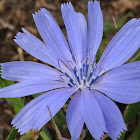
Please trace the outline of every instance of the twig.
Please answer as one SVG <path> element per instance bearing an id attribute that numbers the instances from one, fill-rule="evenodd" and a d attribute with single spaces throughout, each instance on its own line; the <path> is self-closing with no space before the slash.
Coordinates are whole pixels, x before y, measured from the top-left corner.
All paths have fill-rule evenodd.
<path id="1" fill-rule="evenodd" d="M 6 1 L 7 0 L 1 0 L 0 3 L 0 11 L 1 13 L 4 9 L 4 5 Z"/>
<path id="2" fill-rule="evenodd" d="M 63 140 L 63 138 L 54 120 L 51 113 L 49 106 L 47 105 L 48 110 L 50 114 L 52 120 L 52 124 L 54 128 L 59 139 L 59 140 Z"/>
<path id="3" fill-rule="evenodd" d="M 100 140 L 105 140 L 108 136 L 108 134 L 105 134 L 103 138 Z"/>
<path id="4" fill-rule="evenodd" d="M 87 129 L 83 129 L 81 134 L 79 140 L 82 140 L 86 137 Z"/>
<path id="5" fill-rule="evenodd" d="M 24 59 L 23 50 L 19 47 L 17 47 L 17 51 L 19 56 L 20 61 L 24 61 Z"/>
<path id="6" fill-rule="evenodd" d="M 0 17 L 0 25 L 1 25 L 0 29 L 3 28 L 7 28 L 12 31 L 14 30 L 14 26 L 13 25 L 8 23 L 2 19 Z"/>
<path id="7" fill-rule="evenodd" d="M 32 138 L 33 140 L 37 140 L 39 136 L 39 131 L 37 130 L 36 129 L 33 133 L 33 137 Z"/>
<path id="8" fill-rule="evenodd" d="M 41 0 L 42 3 L 44 7 L 50 10 L 54 10 L 55 11 L 57 9 L 54 5 L 48 4 L 44 1 L 46 0 Z"/>
<path id="9" fill-rule="evenodd" d="M 48 122 L 45 126 L 49 129 L 54 132 L 56 132 L 53 126 L 49 123 Z M 60 131 L 63 137 L 68 138 L 66 139 L 70 139 L 70 135 L 69 134 L 62 131 Z"/>
<path id="10" fill-rule="evenodd" d="M 4 127 L 0 126 L 0 139 L 2 140 L 3 138 L 3 128 Z"/>
<path id="11" fill-rule="evenodd" d="M 112 16 L 112 18 L 115 28 L 118 28 L 115 18 Z"/>

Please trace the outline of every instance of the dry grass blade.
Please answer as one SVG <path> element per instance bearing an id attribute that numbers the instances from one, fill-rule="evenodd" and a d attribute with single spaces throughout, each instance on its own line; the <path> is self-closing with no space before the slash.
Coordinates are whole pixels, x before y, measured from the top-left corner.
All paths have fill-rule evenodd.
<path id="1" fill-rule="evenodd" d="M 51 113 L 49 106 L 47 104 L 47 107 L 49 111 L 52 121 L 52 125 L 53 125 L 56 131 L 57 137 L 58 135 L 59 140 L 63 140 L 63 138 L 54 120 Z"/>
<path id="2" fill-rule="evenodd" d="M 53 5 L 55 4 L 49 4 L 44 1 L 46 0 L 41 0 L 42 3 L 44 7 L 50 10 L 56 10 L 57 8 Z"/>

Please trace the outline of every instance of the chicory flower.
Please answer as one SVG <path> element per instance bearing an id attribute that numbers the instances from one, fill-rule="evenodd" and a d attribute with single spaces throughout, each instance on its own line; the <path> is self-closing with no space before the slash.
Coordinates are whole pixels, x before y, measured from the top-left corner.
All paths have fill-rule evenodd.
<path id="1" fill-rule="evenodd" d="M 61 30 L 51 15 L 47 10 L 43 9 L 33 14 L 33 17 L 38 30 L 44 42 L 41 41 L 23 28 L 22 29 L 24 33 L 19 32 L 14 40 L 18 45 L 30 54 L 43 62 L 53 66 L 51 67 L 47 65 L 34 62 L 26 61 L 22 62 L 22 61 L 3 63 L 1 64 L 2 68 L 2 78 L 14 81 L 18 81 L 19 83 L 0 89 L 0 98 L 11 98 L 22 97 L 39 93 L 44 92 L 43 94 L 34 99 L 21 110 L 12 121 L 12 125 L 22 134 L 23 134 L 32 129 L 39 130 L 51 119 L 47 106 L 49 107 L 53 116 L 58 112 L 72 95 L 73 95 L 72 99 L 69 104 L 67 110 L 66 118 L 69 130 L 71 134 L 72 140 L 77 140 L 81 133 L 84 123 L 85 123 L 92 136 L 97 140 L 101 139 L 106 132 L 114 140 L 116 140 L 126 128 L 122 115 L 118 108 L 111 99 L 121 103 L 130 104 L 140 101 L 140 61 L 125 64 L 140 47 L 140 19 L 135 18 L 126 23 L 110 42 L 101 57 L 98 63 L 96 65 L 96 55 L 102 39 L 103 33 L 103 19 L 99 1 L 88 1 L 88 29 L 86 20 L 83 14 L 75 12 L 71 3 L 62 4 L 61 9 L 62 15 L 67 32 L 68 44 Z"/>

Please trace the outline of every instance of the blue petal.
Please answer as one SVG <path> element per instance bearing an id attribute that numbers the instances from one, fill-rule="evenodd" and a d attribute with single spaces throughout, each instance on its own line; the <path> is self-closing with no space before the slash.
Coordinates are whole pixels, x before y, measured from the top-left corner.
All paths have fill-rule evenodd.
<path id="1" fill-rule="evenodd" d="M 69 104 L 67 109 L 66 118 L 68 127 L 71 135 L 71 139 L 74 140 L 78 140 L 78 138 L 79 138 L 82 131 L 82 130 L 84 123 L 82 116 L 81 109 L 81 92 L 79 91 L 77 92 L 76 92 Z"/>
<path id="2" fill-rule="evenodd" d="M 63 137 L 63 140 L 68 140 L 68 139 Z"/>
<path id="3" fill-rule="evenodd" d="M 82 58 L 82 35 L 80 29 L 82 28 L 79 25 L 79 19 L 76 12 L 75 12 L 71 3 L 65 3 L 67 4 L 62 4 L 61 7 L 62 16 L 63 18 L 67 33 L 69 43 L 71 50 L 76 62 L 80 65 Z M 81 21 L 83 21 L 82 19 Z"/>
<path id="4" fill-rule="evenodd" d="M 36 129 L 40 130 L 51 118 L 47 107 L 48 105 L 52 115 L 53 117 L 62 107 L 69 98 L 77 89 L 73 88 L 67 88 L 63 89 L 59 89 L 48 92 L 41 95 L 33 100 L 24 107 L 16 116 L 13 120 L 12 123 L 15 128 L 20 130 L 17 131 L 19 131 L 21 135 L 32 129 Z"/>
<path id="5" fill-rule="evenodd" d="M 57 56 L 55 57 L 57 57 L 62 60 L 66 63 L 68 62 L 66 61 L 72 61 L 72 56 L 70 51 L 66 40 L 61 30 L 56 22 L 49 12 L 45 9 L 43 9 L 45 8 L 41 9 L 41 11 L 37 12 L 34 14 L 33 15 L 34 20 L 36 24 L 38 30 L 45 43 L 50 50 L 51 51 Z"/>
<path id="6" fill-rule="evenodd" d="M 115 36 L 111 41 L 105 50 L 99 61 L 97 65 L 97 71 L 101 71 L 100 72 L 99 76 L 100 75 L 105 72 L 121 65 L 128 61 L 132 56 L 140 47 L 140 19 L 132 19 L 124 25 L 121 29 Z"/>
<path id="7" fill-rule="evenodd" d="M 8 80 L 17 81 L 21 81 L 39 79 L 57 80 L 58 80 L 60 76 L 59 75 L 58 71 L 57 71 L 54 69 L 50 67 L 49 66 L 34 62 L 26 61 L 14 61 L 16 62 L 12 62 L 2 63 L 1 65 L 2 70 L 1 70 L 2 72 L 1 77 Z"/>
<path id="8" fill-rule="evenodd" d="M 81 96 L 81 101 L 82 113 L 84 121 L 85 122 L 87 127 L 89 131 L 93 137 L 94 139 L 99 140 L 104 136 L 104 132 L 107 132 L 106 129 L 105 123 L 101 109 L 98 103 L 95 98 L 90 92 L 91 91 L 82 91 Z"/>
<path id="9" fill-rule="evenodd" d="M 23 28 L 21 29 L 25 32 L 23 33 L 18 32 L 20 33 L 18 33 L 14 40 L 18 45 L 30 54 L 40 60 L 44 62 L 54 66 L 55 67 L 59 69 L 58 62 L 57 63 L 57 58 L 54 53 L 50 51 L 48 47 L 41 41 L 26 30 Z"/>
<path id="10" fill-rule="evenodd" d="M 93 93 L 98 103 L 99 104 L 103 114 L 106 126 L 107 132 L 110 138 L 111 136 L 111 139 L 116 140 L 120 137 L 122 131 L 123 133 L 123 130 L 127 130 L 127 129 L 123 120 L 122 114 L 121 113 L 117 106 L 116 107 L 115 103 L 105 96 L 96 91 L 91 92 Z"/>
<path id="11" fill-rule="evenodd" d="M 102 92 L 114 100 L 119 102 L 129 104 L 133 103 L 138 102 L 140 101 L 140 87 L 139 89 L 140 83 L 140 61 L 139 61 L 131 63 L 127 64 L 126 64 L 116 68 L 105 74 L 99 78 L 97 80 L 93 86 L 93 89 L 97 90 Z"/>
<path id="12" fill-rule="evenodd" d="M 89 62 L 92 63 L 96 55 L 96 54 L 101 42 L 103 34 L 103 17 L 102 12 L 100 6 L 100 2 L 98 1 L 89 1 L 88 4 L 88 48 Z"/>
<path id="13" fill-rule="evenodd" d="M 80 31 L 82 43 L 83 44 L 82 47 L 82 59 L 84 60 L 87 56 L 88 47 L 87 46 L 87 23 L 84 15 L 80 13 L 77 13 L 78 23 L 79 28 L 80 26 Z"/>
<path id="14" fill-rule="evenodd" d="M 63 82 L 53 81 L 49 81 L 46 77 L 46 79 L 36 80 L 32 81 L 34 80 L 24 81 L 20 83 L 17 83 L 13 85 L 8 86 L 4 88 L 0 89 L 0 98 L 13 98 L 22 97 L 35 94 L 43 92 L 54 89 L 58 88 L 67 87 L 69 87 Z"/>

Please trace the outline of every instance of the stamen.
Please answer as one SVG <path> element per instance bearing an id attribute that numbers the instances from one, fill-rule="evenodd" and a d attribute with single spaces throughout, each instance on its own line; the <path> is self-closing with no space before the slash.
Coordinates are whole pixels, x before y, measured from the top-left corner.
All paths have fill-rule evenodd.
<path id="1" fill-rule="evenodd" d="M 93 78 L 90 84 L 90 86 L 95 82 L 95 78 L 94 80 Z"/>
<path id="2" fill-rule="evenodd" d="M 68 86 L 73 87 L 72 85 L 68 83 Z"/>
<path id="3" fill-rule="evenodd" d="M 85 62 L 83 65 L 83 74 L 85 70 Z"/>
<path id="4" fill-rule="evenodd" d="M 58 65 L 60 68 L 61 69 L 62 69 L 60 65 L 60 59 L 57 58 L 58 64 Z"/>
<path id="5" fill-rule="evenodd" d="M 72 69 L 69 71 L 73 72 L 71 73 L 64 72 L 64 78 L 63 76 L 59 77 L 70 87 L 74 87 L 74 86 L 78 87 L 80 91 L 83 90 L 89 89 L 90 90 L 93 83 L 94 85 L 94 83 L 98 77 L 98 75 L 96 78 L 96 74 L 95 72 L 97 68 L 97 65 L 95 64 L 91 64 L 86 61 L 85 60 L 82 64 L 82 66 L 78 66 L 81 68 L 77 69 L 78 68 L 74 65 L 72 65 Z M 94 60 L 94 63 L 96 63 L 96 57 Z M 61 62 L 60 60 L 59 62 Z"/>
<path id="6" fill-rule="evenodd" d="M 95 54 L 93 63 L 94 65 L 95 68 L 96 66 L 96 61 L 97 57 L 95 56 L 98 54 Z"/>
<path id="7" fill-rule="evenodd" d="M 82 68 L 80 68 L 80 72 L 81 80 L 83 79 L 83 72 Z"/>
<path id="8" fill-rule="evenodd" d="M 72 65 L 73 65 L 73 62 L 71 61 L 66 60 Z"/>
<path id="9" fill-rule="evenodd" d="M 75 85 L 74 82 L 73 78 L 72 80 L 71 78 L 70 81 L 73 85 Z"/>
<path id="10" fill-rule="evenodd" d="M 87 77 L 89 65 L 87 63 L 86 65 L 86 72 L 85 77 Z"/>
<path id="11" fill-rule="evenodd" d="M 79 90 L 81 91 L 80 87 Z"/>
<path id="12" fill-rule="evenodd" d="M 94 79 L 93 78 L 90 84 L 90 86 L 97 80 L 98 76 Z"/>
<path id="13" fill-rule="evenodd" d="M 93 72 L 91 72 L 89 76 L 87 81 L 89 82 L 93 74 Z"/>
<path id="14" fill-rule="evenodd" d="M 65 76 L 69 78 L 70 79 L 72 78 L 66 73 L 65 72 Z"/>
<path id="15" fill-rule="evenodd" d="M 74 85 L 75 85 L 74 82 L 74 80 L 66 73 L 65 72 L 65 76 L 69 78 L 70 82 Z"/>
<path id="16" fill-rule="evenodd" d="M 84 78 L 84 86 L 86 84 L 86 80 Z"/>
<path id="17" fill-rule="evenodd" d="M 78 75 L 77 74 L 76 66 L 73 70 L 75 77 L 77 80 L 80 86 L 80 80 Z"/>
<path id="18" fill-rule="evenodd" d="M 64 75 L 60 75 L 60 79 L 63 81 L 66 81 L 61 77 L 64 77 Z"/>

